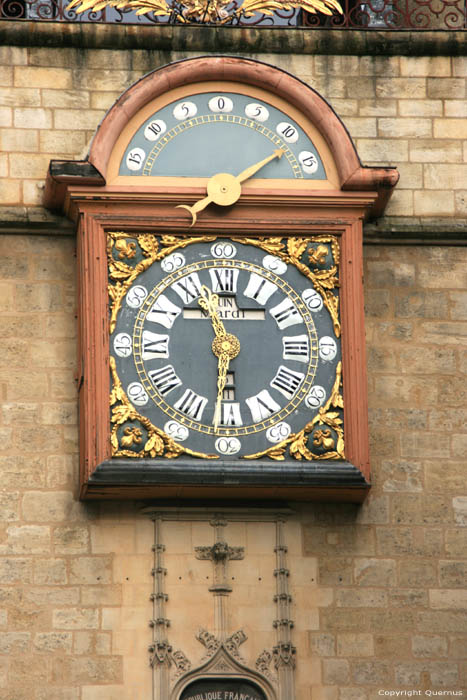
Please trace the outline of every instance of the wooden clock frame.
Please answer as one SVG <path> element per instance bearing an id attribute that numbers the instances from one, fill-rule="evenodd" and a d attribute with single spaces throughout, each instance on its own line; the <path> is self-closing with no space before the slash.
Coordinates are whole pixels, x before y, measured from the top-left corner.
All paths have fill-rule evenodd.
<path id="1" fill-rule="evenodd" d="M 285 72 L 256 61 L 230 57 L 209 57 L 182 61 L 154 71 L 124 93 L 108 113 L 97 132 L 86 162 L 51 161 L 44 202 L 50 209 L 60 209 L 77 222 L 78 251 L 80 460 L 80 497 L 87 498 L 273 499 L 304 500 L 316 499 L 362 501 L 369 489 L 369 463 L 362 269 L 362 223 L 365 218 L 380 216 L 399 176 L 393 168 L 363 168 L 346 129 L 327 103 L 313 90 Z M 240 236 L 290 236 L 333 235 L 340 240 L 340 263 L 339 276 L 343 390 L 345 410 L 344 430 L 345 460 L 289 461 L 258 460 L 248 461 L 162 460 L 124 460 L 111 458 L 109 395 L 110 391 L 108 306 L 107 233 L 111 231 L 157 234 Z M 205 194 L 205 181 L 176 186 L 151 179 L 151 186 L 133 186 L 109 180 L 109 168 L 120 133 L 134 116 L 156 97 L 186 85 L 187 94 L 192 85 L 207 81 L 221 85 L 226 80 L 277 94 L 297 113 L 305 115 L 319 130 L 338 179 L 338 186 L 329 189 L 316 189 L 314 181 L 302 181 L 301 189 L 282 188 L 263 180 L 247 189 L 236 205 L 221 213 L 210 207 L 203 212 L 194 228 L 188 229 L 186 213 L 174 206 L 180 202 L 193 203 Z"/>

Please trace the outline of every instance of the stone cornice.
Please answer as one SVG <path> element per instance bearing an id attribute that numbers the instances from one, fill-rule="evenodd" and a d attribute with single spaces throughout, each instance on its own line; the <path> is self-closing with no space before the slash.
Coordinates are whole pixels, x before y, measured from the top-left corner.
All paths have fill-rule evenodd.
<path id="1" fill-rule="evenodd" d="M 43 22 L 15 20 L 0 20 L 0 45 L 86 48 L 123 50 L 130 49 L 195 52 L 202 54 L 229 54 L 272 53 L 279 54 L 364 55 L 387 56 L 405 55 L 418 56 L 450 56 L 467 55 L 467 32 L 462 30 L 423 30 L 417 31 L 312 29 L 196 26 L 164 25 L 131 25 L 67 22 Z"/>

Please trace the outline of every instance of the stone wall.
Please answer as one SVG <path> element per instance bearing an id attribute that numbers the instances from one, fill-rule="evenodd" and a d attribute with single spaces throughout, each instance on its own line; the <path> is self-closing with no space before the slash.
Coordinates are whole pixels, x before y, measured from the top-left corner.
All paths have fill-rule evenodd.
<path id="1" fill-rule="evenodd" d="M 297 700 L 375 700 L 387 691 L 467 692 L 467 491 L 465 475 L 467 400 L 467 249 L 463 246 L 386 244 L 365 246 L 365 280 L 373 486 L 365 505 L 296 504 L 286 529 L 297 656 Z M 76 500 L 77 455 L 75 289 L 75 242 L 65 221 L 57 219 L 54 235 L 39 234 L 32 224 L 29 234 L 0 236 L 1 353 L 0 357 L 1 435 L 0 550 L 0 700 L 149 700 L 152 690 L 147 648 L 151 641 L 153 524 L 136 503 L 81 503 Z M 428 232 L 432 217 L 464 218 L 467 214 L 466 57 L 397 57 L 270 54 L 254 56 L 301 76 L 327 98 L 348 127 L 364 163 L 398 165 L 402 178 L 387 214 L 407 224 L 423 218 Z M 0 196 L 3 222 L 46 221 L 49 216 L 41 208 L 42 186 L 50 158 L 83 158 L 98 122 L 119 94 L 147 71 L 183 55 L 146 50 L 119 51 L 11 46 L 0 48 Z M 271 539 L 267 527 L 234 528 L 229 544 L 245 546 L 251 564 L 234 562 L 232 625 L 242 626 L 249 638 L 245 654 L 253 662 L 254 640 L 269 631 L 273 582 L 270 565 Z M 209 527 L 167 527 L 169 594 L 167 613 L 178 641 L 189 628 L 191 655 L 196 656 L 193 620 L 212 620 L 212 599 L 207 590 L 210 572 L 193 568 L 193 544 L 209 544 Z"/>

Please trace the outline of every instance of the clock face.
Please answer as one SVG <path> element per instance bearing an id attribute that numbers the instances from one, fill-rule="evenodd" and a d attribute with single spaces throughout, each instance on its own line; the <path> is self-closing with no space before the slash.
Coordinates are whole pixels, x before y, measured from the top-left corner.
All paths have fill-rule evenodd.
<path id="1" fill-rule="evenodd" d="M 262 178 L 325 180 L 326 176 L 322 161 L 315 145 L 298 123 L 279 109 L 264 100 L 260 100 L 235 92 L 203 92 L 170 103 L 147 118 L 130 139 L 119 166 L 119 175 L 195 177 L 209 177 L 215 173 L 226 172 L 235 175 L 256 160 L 264 158 L 276 149 L 281 148 L 284 154 L 280 161 L 271 162 L 253 177 Z"/>
<path id="2" fill-rule="evenodd" d="M 186 237 L 115 234 L 109 234 L 109 255 L 111 311 L 110 349 L 115 401 L 118 388 L 127 410 L 114 413 L 113 445 L 116 456 L 144 456 L 143 446 L 148 444 L 152 435 L 167 436 L 188 456 L 251 458 L 291 439 L 318 416 L 320 408 L 329 404 L 340 364 L 340 343 L 334 302 L 318 281 L 333 271 L 336 242 L 330 236 L 298 241 L 299 254 L 290 256 L 283 242 L 209 236 Z"/>

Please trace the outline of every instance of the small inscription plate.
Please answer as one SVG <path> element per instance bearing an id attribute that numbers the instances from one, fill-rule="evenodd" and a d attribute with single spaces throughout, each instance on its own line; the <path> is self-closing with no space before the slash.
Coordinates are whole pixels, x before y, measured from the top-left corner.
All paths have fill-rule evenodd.
<path id="1" fill-rule="evenodd" d="M 248 681 L 240 679 L 215 679 L 207 680 L 194 681 L 189 687 L 185 689 L 180 697 L 180 700 L 266 700 L 265 694 L 255 685 Z"/>

